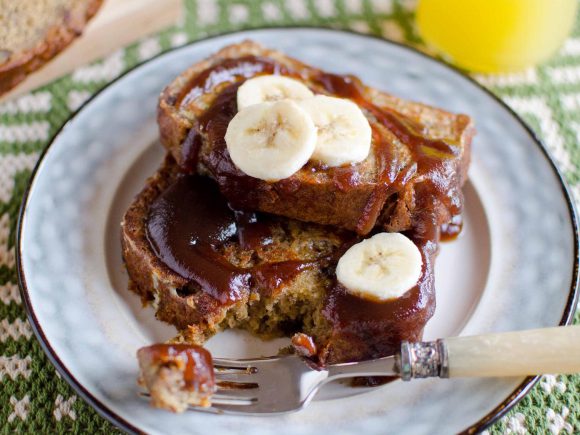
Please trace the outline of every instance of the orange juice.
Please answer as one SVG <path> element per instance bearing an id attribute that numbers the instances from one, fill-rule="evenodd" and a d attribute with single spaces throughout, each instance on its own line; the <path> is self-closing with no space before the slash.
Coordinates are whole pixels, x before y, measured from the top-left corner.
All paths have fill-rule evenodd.
<path id="1" fill-rule="evenodd" d="M 562 43 L 574 25 L 577 6 L 577 0 L 420 0 L 417 11 L 417 23 L 421 34 L 425 41 L 448 56 L 450 61 L 468 70 L 484 72 L 504 72 L 520 70 L 543 61 L 550 57 Z"/>

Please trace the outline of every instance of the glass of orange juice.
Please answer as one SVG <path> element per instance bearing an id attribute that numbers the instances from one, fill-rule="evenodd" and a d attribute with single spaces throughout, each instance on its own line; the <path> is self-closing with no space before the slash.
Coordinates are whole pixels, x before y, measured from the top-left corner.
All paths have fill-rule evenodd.
<path id="1" fill-rule="evenodd" d="M 420 33 L 426 42 L 446 55 L 450 61 L 461 67 L 472 71 L 487 72 L 510 72 L 524 69 L 548 59 L 557 49 L 571 31 L 574 24 L 578 4 L 577 0 L 420 0 L 417 11 L 417 22 Z"/>

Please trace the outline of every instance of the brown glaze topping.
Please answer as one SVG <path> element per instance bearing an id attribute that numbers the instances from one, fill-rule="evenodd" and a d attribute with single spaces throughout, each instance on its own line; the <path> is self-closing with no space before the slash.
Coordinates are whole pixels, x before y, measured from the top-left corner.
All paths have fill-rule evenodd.
<path id="1" fill-rule="evenodd" d="M 270 296 L 307 268 L 329 268 L 330 273 L 343 252 L 360 239 L 355 233 L 346 232 L 342 235 L 343 245 L 334 252 L 333 258 L 323 257 L 316 261 L 303 261 L 291 260 L 274 263 L 264 263 L 245 269 L 235 267 L 220 254 L 220 247 L 232 241 L 253 250 L 262 248 L 272 243 L 272 218 L 261 214 L 233 212 L 211 179 L 192 175 L 182 175 L 158 197 L 151 208 L 147 226 L 149 239 L 159 258 L 169 267 L 224 304 L 234 302 L 255 287 L 265 296 Z M 432 267 L 431 263 L 436 252 L 440 228 L 434 223 L 419 227 L 409 235 L 420 249 L 423 257 L 423 270 L 419 283 L 400 298 L 385 302 L 370 301 L 351 295 L 338 283 L 329 288 L 322 313 L 334 326 L 335 330 L 359 335 L 392 333 L 394 337 L 400 337 L 407 330 L 420 330 L 434 310 L 434 296 Z M 385 355 L 393 353 L 400 340 L 394 339 L 383 343 L 383 347 L 373 350 L 375 355 Z M 302 339 L 297 345 L 307 346 Z M 402 332 L 396 333 L 398 327 Z"/>
<path id="2" fill-rule="evenodd" d="M 293 347 L 296 352 L 301 356 L 307 357 L 311 358 L 317 356 L 317 347 L 312 338 L 304 333 L 297 333 L 292 336 L 291 341 Z"/>
<path id="3" fill-rule="evenodd" d="M 203 144 L 203 138 L 200 132 L 199 125 L 195 124 L 189 131 L 181 146 L 182 162 L 182 170 L 187 173 L 194 173 L 196 170 L 200 151 Z"/>
<path id="4" fill-rule="evenodd" d="M 203 142 L 208 141 L 212 149 L 203 162 L 216 181 L 222 196 L 213 182 L 194 176 L 183 176 L 159 198 L 151 209 L 148 225 L 149 238 L 159 257 L 173 270 L 196 283 L 204 290 L 225 304 L 238 300 L 254 286 L 273 292 L 306 268 L 318 266 L 313 262 L 287 261 L 282 263 L 264 264 L 248 269 L 236 268 L 219 255 L 219 248 L 229 240 L 236 239 L 243 249 L 254 250 L 272 243 L 272 232 L 264 215 L 245 212 L 233 212 L 226 203 L 236 210 L 252 210 L 261 197 L 298 189 L 301 183 L 293 176 L 275 183 L 266 183 L 242 173 L 231 160 L 224 139 L 228 124 L 237 112 L 236 93 L 243 80 L 261 74 L 299 75 L 271 60 L 253 57 L 229 59 L 201 73 L 178 99 L 176 105 L 187 105 L 208 90 L 220 84 L 220 92 L 190 131 L 182 148 L 185 173 L 195 171 Z M 367 354 L 376 356 L 392 354 L 400 344 L 401 339 L 419 339 L 424 324 L 432 315 L 435 305 L 432 264 L 442 231 L 445 237 L 459 232 L 462 223 L 453 221 L 441 229 L 435 220 L 437 207 L 445 207 L 451 215 L 460 215 L 462 197 L 457 179 L 455 162 L 460 149 L 456 143 L 424 137 L 421 126 L 392 109 L 374 106 L 366 96 L 366 90 L 357 77 L 311 72 L 309 79 L 321 90 L 335 96 L 353 99 L 367 114 L 373 130 L 373 150 L 379 179 L 356 227 L 358 233 L 365 234 L 372 230 L 388 196 L 402 192 L 413 179 L 417 204 L 413 218 L 413 229 L 407 235 L 419 246 L 423 259 L 423 272 L 417 285 L 400 298 L 384 302 L 369 301 L 350 295 L 338 282 L 328 290 L 323 313 L 337 331 L 351 338 L 382 335 L 388 338 L 378 347 L 368 350 Z M 361 181 L 360 164 L 331 168 L 309 163 L 301 170 L 329 177 L 339 189 L 347 190 Z M 391 136 L 409 150 L 410 158 L 402 161 Z M 343 247 L 337 251 L 337 255 L 358 239 L 353 232 Z M 330 260 L 330 274 L 338 258 Z M 302 339 L 297 345 L 309 347 Z M 385 128 L 393 135 L 384 134 Z M 352 343 L 355 349 L 361 343 Z"/>
<path id="5" fill-rule="evenodd" d="M 401 328 L 408 330 L 423 329 L 417 325 L 424 325 L 433 313 L 435 300 L 432 263 L 438 245 L 428 240 L 424 240 L 410 234 L 411 239 L 416 243 L 421 252 L 423 260 L 423 267 L 420 279 L 416 285 L 399 298 L 385 301 L 379 301 L 364 299 L 349 293 L 340 283 L 336 282 L 329 291 L 325 303 L 323 314 L 331 321 L 337 330 L 359 334 L 380 334 L 390 330 L 394 338 L 399 335 L 395 332 Z M 394 353 L 398 348 L 400 341 L 396 341 L 384 343 L 385 348 L 378 350 L 375 355 L 386 355 Z"/>
<path id="6" fill-rule="evenodd" d="M 323 314 L 333 325 L 335 333 L 349 337 L 355 346 L 365 346 L 364 341 L 357 340 L 353 337 L 371 337 L 382 336 L 382 340 L 364 351 L 368 358 L 391 355 L 398 351 L 402 340 L 417 341 L 421 339 L 423 327 L 435 311 L 434 260 L 438 250 L 440 235 L 440 229 L 433 214 L 429 210 L 430 198 L 418 196 L 420 215 L 417 219 L 418 224 L 404 235 L 411 239 L 420 250 L 423 262 L 421 275 L 416 285 L 399 298 L 385 301 L 368 300 L 352 295 L 339 283 L 335 280 L 334 284 L 328 291 L 323 310 Z"/>
<path id="7" fill-rule="evenodd" d="M 215 388 L 215 381 L 212 357 L 210 353 L 200 346 L 181 344 L 156 344 L 139 349 L 138 354 L 140 359 L 145 358 L 152 364 L 161 366 L 174 365 L 183 373 L 183 377 L 185 384 L 185 388 L 193 391 L 212 392 Z"/>
<path id="8" fill-rule="evenodd" d="M 240 245 L 244 250 L 256 250 L 259 248 L 273 244 L 273 238 L 272 229 L 268 217 L 252 212 L 234 211 L 238 231 L 237 234 Z"/>
<path id="9" fill-rule="evenodd" d="M 451 219 L 449 223 L 442 225 L 441 230 L 441 241 L 450 241 L 454 240 L 458 237 L 462 230 L 463 226 L 463 219 L 462 215 L 456 215 Z"/>
<path id="10" fill-rule="evenodd" d="M 294 278 L 300 273 L 305 270 L 316 266 L 316 262 L 307 262 L 295 260 L 291 260 L 282 262 L 263 264 L 254 268 L 254 279 L 257 286 L 262 289 L 262 294 L 271 295 Z"/>
<path id="11" fill-rule="evenodd" d="M 321 73 L 315 79 L 324 87 L 327 92 L 339 97 L 351 99 L 373 116 L 378 124 L 388 129 L 403 144 L 410 150 L 412 157 L 411 161 L 404 170 L 398 172 L 388 151 L 393 146 L 389 143 L 381 143 L 379 147 L 382 170 L 381 181 L 385 184 L 390 183 L 389 188 L 390 193 L 402 190 L 412 177 L 422 178 L 424 183 L 429 185 L 429 196 L 441 201 L 449 210 L 451 214 L 459 214 L 461 210 L 461 195 L 458 191 L 456 179 L 453 175 L 456 171 L 455 160 L 461 151 L 459 146 L 446 140 L 429 138 L 421 133 L 422 127 L 412 120 L 389 108 L 376 106 L 365 97 L 365 89 L 359 79 L 353 76 L 345 76 L 326 73 Z M 377 142 L 383 140 L 380 134 Z"/>
<path id="12" fill-rule="evenodd" d="M 360 216 L 356 229 L 359 234 L 365 234 L 372 230 L 388 197 L 403 190 L 411 180 L 421 179 L 423 184 L 428 185 L 429 195 L 448 209 L 451 215 L 460 214 L 461 196 L 456 179 L 456 157 L 461 150 L 458 145 L 442 139 L 431 139 L 422 134 L 422 126 L 391 109 L 374 105 L 366 95 L 366 90 L 358 78 L 315 71 L 294 71 L 270 59 L 248 56 L 236 59 L 228 59 L 209 68 L 197 76 L 187 87 L 177 104 L 187 105 L 217 84 L 222 85 L 217 96 L 191 129 L 183 144 L 183 169 L 187 172 L 195 172 L 203 138 L 210 143 L 211 152 L 204 156 L 204 163 L 218 183 L 221 191 L 236 209 L 252 210 L 265 196 L 294 191 L 301 184 L 295 176 L 272 183 L 266 183 L 245 174 L 235 166 L 230 157 L 224 139 L 228 124 L 237 112 L 236 94 L 238 88 L 246 79 L 262 74 L 278 74 L 294 76 L 309 75 L 309 80 L 320 90 L 334 96 L 351 99 L 367 112 L 373 131 L 373 153 L 376 158 L 375 169 L 378 175 L 374 190 Z M 338 189 L 346 190 L 355 186 L 364 178 L 361 173 L 364 164 L 353 164 L 333 168 L 311 162 L 300 170 L 314 174 L 324 174 Z M 402 161 L 400 153 L 385 129 L 409 150 L 410 156 Z"/>
<path id="13" fill-rule="evenodd" d="M 184 176 L 179 179 L 156 199 L 150 208 L 147 226 L 148 238 L 158 257 L 171 269 L 188 280 L 194 281 L 215 298 L 224 303 L 241 299 L 249 290 L 251 276 L 249 272 L 236 268 L 224 259 L 216 250 L 219 246 L 236 235 L 237 229 L 233 214 L 221 197 L 217 188 L 210 180 L 192 176 Z"/>
<path id="14" fill-rule="evenodd" d="M 226 242 L 237 241 L 243 249 L 254 250 L 272 243 L 271 217 L 252 213 L 234 212 L 229 208 L 225 198 L 221 195 L 215 182 L 208 178 L 191 175 L 182 175 L 151 204 L 147 222 L 147 236 L 157 256 L 171 269 L 183 277 L 195 283 L 203 290 L 224 304 L 235 302 L 243 298 L 253 286 L 269 292 L 275 292 L 305 269 L 312 267 L 314 263 L 291 260 L 282 262 L 261 264 L 251 268 L 240 268 L 233 265 L 219 252 Z"/>
<path id="15" fill-rule="evenodd" d="M 197 75 L 185 86 L 175 102 L 176 107 L 186 106 L 216 86 L 225 86 L 237 83 L 244 79 L 250 78 L 260 74 L 288 74 L 287 69 L 270 59 L 250 56 L 233 59 L 226 59 L 219 64 L 209 68 Z M 201 129 L 207 129 L 211 120 L 222 107 L 224 98 L 218 98 L 206 115 L 205 120 L 198 123 L 191 128 L 182 146 L 183 161 L 182 165 L 184 170 L 190 173 L 195 171 L 202 142 Z M 232 115 L 225 114 L 229 122 L 237 110 L 235 106 L 235 94 L 231 103 L 225 105 L 234 105 L 234 111 Z M 226 123 L 222 135 L 222 140 L 228 125 Z M 232 99 L 229 93 L 226 99 Z"/>
<path id="16" fill-rule="evenodd" d="M 194 77 L 183 89 L 182 93 L 177 97 L 176 106 L 184 106 L 208 92 L 217 86 L 234 83 L 242 79 L 250 78 L 260 74 L 285 74 L 287 71 L 285 67 L 271 59 L 252 56 L 244 56 L 246 57 L 224 59 L 222 62 L 207 69 Z"/>

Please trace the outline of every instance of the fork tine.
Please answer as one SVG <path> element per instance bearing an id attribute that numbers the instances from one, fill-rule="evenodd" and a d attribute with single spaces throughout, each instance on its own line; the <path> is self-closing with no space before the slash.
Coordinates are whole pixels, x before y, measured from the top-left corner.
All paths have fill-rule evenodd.
<path id="1" fill-rule="evenodd" d="M 300 357 L 295 355 L 242 360 L 223 358 L 214 358 L 214 366 L 217 389 L 211 401 L 212 405 L 210 409 L 191 406 L 189 410 L 196 411 L 241 415 L 285 414 L 299 410 L 307 404 L 328 376 L 328 370 L 316 370 Z"/>
<path id="2" fill-rule="evenodd" d="M 257 373 L 258 369 L 254 367 L 249 367 L 239 368 L 219 366 L 214 366 L 214 371 L 215 375 L 225 378 L 229 377 L 233 377 L 235 378 L 240 377 L 244 378 L 244 375 L 251 375 Z"/>
<path id="3" fill-rule="evenodd" d="M 250 404 L 243 406 L 239 406 L 227 404 L 216 404 L 211 405 L 219 412 L 230 414 L 242 415 L 255 414 L 266 414 L 270 415 L 281 414 L 285 414 L 298 411 L 301 407 L 295 409 L 291 409 L 279 411 L 273 411 L 264 406 L 257 401 Z"/>
<path id="4" fill-rule="evenodd" d="M 204 407 L 188 406 L 187 411 L 192 412 L 203 412 L 213 414 L 221 415 L 225 414 L 234 415 L 247 415 L 247 412 L 241 411 L 246 407 L 252 405 L 239 406 L 241 405 L 220 405 L 214 404 L 209 407 Z"/>
<path id="5" fill-rule="evenodd" d="M 216 381 L 225 382 L 229 381 L 236 382 L 243 382 L 241 383 L 251 382 L 253 373 L 247 370 L 227 370 L 215 369 L 214 372 Z"/>
<path id="6" fill-rule="evenodd" d="M 233 400 L 238 399 L 242 399 L 247 400 L 256 401 L 257 399 L 255 391 L 250 390 L 234 389 L 222 389 L 218 388 L 217 393 L 212 396 L 212 403 L 216 401 L 221 401 L 221 399 L 231 399 Z"/>
<path id="7" fill-rule="evenodd" d="M 187 411 L 200 412 L 202 412 L 214 414 L 224 414 L 224 411 L 212 406 L 213 407 L 199 407 L 191 406 L 192 405 L 188 406 Z"/>
<path id="8" fill-rule="evenodd" d="M 247 405 L 257 402 L 257 397 L 247 395 L 247 391 L 245 397 L 242 391 L 223 391 L 225 392 L 218 391 L 218 393 L 213 395 L 211 400 L 212 406 L 217 405 L 230 405 L 234 406 Z"/>
<path id="9" fill-rule="evenodd" d="M 244 359 L 220 358 L 213 358 L 213 362 L 215 366 L 226 366 L 237 367 L 258 366 L 263 364 L 267 364 L 281 359 L 281 357 L 277 356 L 273 356 L 271 357 L 267 357 Z"/>
<path id="10" fill-rule="evenodd" d="M 222 413 L 243 414 L 254 412 L 255 403 L 250 404 L 242 406 L 237 406 L 237 405 L 222 403 L 224 404 L 218 403 L 212 403 L 212 407 L 218 411 Z"/>
<path id="11" fill-rule="evenodd" d="M 254 382 L 246 382 L 240 381 L 240 382 L 229 380 L 217 379 L 216 383 L 219 388 L 223 390 L 248 390 L 260 388 L 258 384 Z"/>
<path id="12" fill-rule="evenodd" d="M 220 370 L 234 370 L 237 372 L 242 371 L 246 371 L 250 373 L 254 372 L 256 369 L 251 363 L 242 361 L 230 360 L 214 359 L 213 364 L 215 369 Z"/>
<path id="13" fill-rule="evenodd" d="M 258 401 L 257 397 L 247 397 L 239 396 L 228 394 L 218 394 L 220 393 L 212 395 L 212 407 L 215 408 L 215 405 L 222 406 L 230 406 L 234 407 L 239 406 L 248 406 Z M 211 409 L 207 407 L 202 407 L 190 405 L 189 404 L 188 409 L 193 410 L 200 411 L 207 411 Z M 146 399 L 150 399 L 151 395 L 147 392 L 139 392 L 138 395 L 142 398 Z"/>

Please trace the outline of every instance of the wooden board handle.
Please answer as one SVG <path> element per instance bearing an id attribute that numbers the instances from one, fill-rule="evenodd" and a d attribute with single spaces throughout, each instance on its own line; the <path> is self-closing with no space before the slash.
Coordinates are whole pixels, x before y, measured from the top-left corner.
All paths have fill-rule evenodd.
<path id="1" fill-rule="evenodd" d="M 559 373 L 580 373 L 580 326 L 568 326 L 486 335 L 450 338 L 443 340 L 447 346 L 448 354 L 449 377 L 489 377 L 518 376 Z"/>

